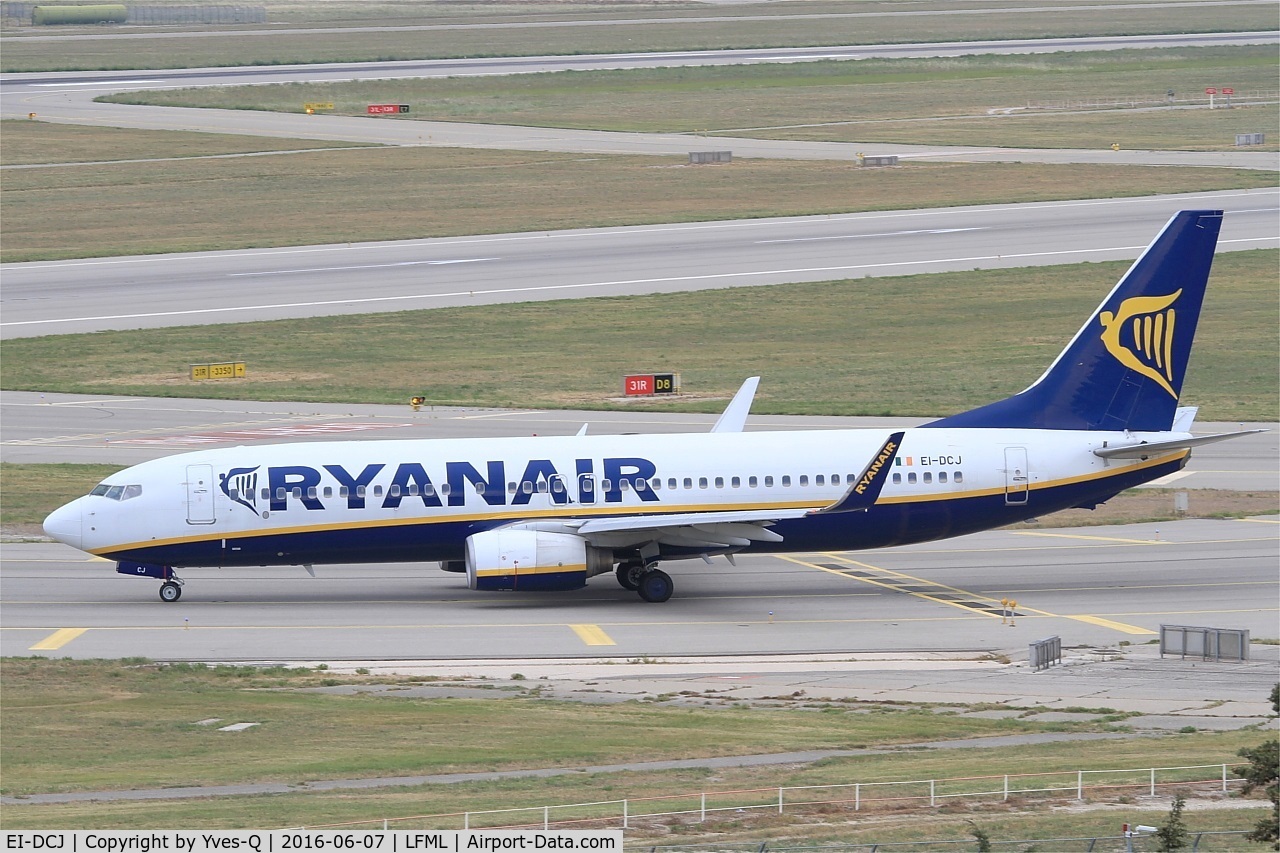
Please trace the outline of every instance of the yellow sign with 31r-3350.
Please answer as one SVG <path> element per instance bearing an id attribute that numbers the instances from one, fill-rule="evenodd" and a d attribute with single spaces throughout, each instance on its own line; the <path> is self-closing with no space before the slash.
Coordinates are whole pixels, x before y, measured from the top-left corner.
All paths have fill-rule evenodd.
<path id="1" fill-rule="evenodd" d="M 221 362 L 219 363 L 190 364 L 190 379 L 195 380 L 238 378 L 246 378 L 246 362 Z"/>

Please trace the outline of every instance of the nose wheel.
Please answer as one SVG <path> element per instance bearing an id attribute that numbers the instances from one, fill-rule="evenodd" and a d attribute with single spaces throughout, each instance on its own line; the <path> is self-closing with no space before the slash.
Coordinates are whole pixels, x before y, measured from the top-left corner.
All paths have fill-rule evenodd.
<path id="1" fill-rule="evenodd" d="M 172 579 L 163 583 L 159 590 L 159 596 L 162 601 L 167 602 L 176 602 L 181 598 L 182 592 L 182 580 L 172 575 Z"/>

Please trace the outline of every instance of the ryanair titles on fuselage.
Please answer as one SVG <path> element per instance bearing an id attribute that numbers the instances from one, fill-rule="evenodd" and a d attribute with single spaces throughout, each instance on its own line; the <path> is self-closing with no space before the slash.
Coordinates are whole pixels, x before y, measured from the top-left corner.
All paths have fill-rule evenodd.
<path id="1" fill-rule="evenodd" d="M 280 512 L 289 509 L 291 502 L 313 512 L 345 504 L 347 510 L 360 510 L 372 505 L 391 510 L 420 500 L 422 507 L 460 507 L 477 498 L 489 506 L 528 505 L 536 493 L 557 504 L 580 503 L 621 503 L 626 490 L 634 491 L 642 501 L 659 501 L 659 496 L 647 486 L 657 469 L 652 461 L 638 457 L 605 457 L 601 461 L 598 478 L 594 459 L 575 459 L 573 477 L 565 477 L 550 459 L 528 459 L 518 479 L 507 480 L 508 464 L 502 460 L 482 462 L 484 470 L 467 461 L 445 462 L 442 476 L 434 480 L 422 462 L 368 463 L 357 471 L 338 464 L 326 464 L 318 468 L 302 465 L 233 468 L 219 475 L 220 491 L 234 502 L 254 511 Z"/>

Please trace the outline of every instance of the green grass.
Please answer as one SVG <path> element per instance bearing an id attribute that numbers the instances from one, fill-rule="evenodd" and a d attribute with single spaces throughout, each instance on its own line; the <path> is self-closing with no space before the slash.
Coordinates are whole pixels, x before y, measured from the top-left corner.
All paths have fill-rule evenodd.
<path id="1" fill-rule="evenodd" d="M 637 702 L 590 706 L 523 696 L 480 700 L 446 699 L 416 700 L 374 695 L 340 696 L 271 689 L 282 686 L 313 686 L 326 682 L 321 673 L 255 672 L 250 667 L 136 666 L 127 662 L 29 659 L 3 661 L 3 789 L 5 794 L 305 780 L 565 766 L 897 744 L 994 734 L 1098 728 L 1017 720 L 987 720 L 890 707 L 857 714 L 824 714 L 756 708 L 675 709 Z M 232 736 L 195 722 L 214 717 L 262 724 Z"/>
<path id="2" fill-rule="evenodd" d="M 1228 110 L 1108 109 L 1096 115 L 1037 109 L 1011 116 L 987 114 L 990 109 L 1138 99 L 1141 107 L 1165 103 L 1166 91 L 1174 89 L 1178 104 L 1207 105 L 1204 80 L 1232 81 L 1239 105 L 1247 92 L 1273 102 L 1276 92 L 1274 48 L 1254 47 L 1134 50 L 1039 55 L 848 61 L 535 74 L 526 75 L 145 91 L 106 97 L 109 102 L 301 112 L 305 102 L 334 102 L 336 114 L 363 115 L 370 102 L 408 103 L 415 119 L 647 132 L 722 133 L 789 139 L 1058 148 L 1105 148 L 1118 141 L 1126 148 L 1221 150 L 1234 148 L 1234 133 L 1262 130 L 1277 125 L 1275 103 Z"/>
<path id="3" fill-rule="evenodd" d="M 686 396 L 654 408 L 718 412 L 746 375 L 764 376 L 754 409 L 759 413 L 925 416 L 953 413 L 1015 393 L 1035 380 L 1128 266 L 1124 263 L 1101 263 L 756 287 L 635 297 L 603 298 L 150 330 L 144 338 L 131 331 L 7 340 L 0 344 L 0 386 L 6 390 L 402 404 L 418 393 L 431 403 L 558 408 L 614 408 L 622 375 L 639 370 L 682 372 Z M 1223 253 L 1216 261 L 1183 394 L 1205 420 L 1273 420 L 1279 406 L 1274 367 L 1278 360 L 1276 250 Z M 221 383 L 186 380 L 187 364 L 232 359 L 247 361 L 248 379 Z M 588 350 L 564 345 L 583 329 L 607 329 L 607 345 Z M 622 315 L 646 317 L 644 324 L 619 324 Z"/>
<path id="4" fill-rule="evenodd" d="M 301 140 L 178 131 L 154 131 L 80 125 L 52 124 L 40 121 L 15 120 L 0 123 L 4 144 L 0 162 L 3 166 L 48 165 L 95 163 L 109 161 L 176 159 L 341 148 L 345 149 L 371 147 L 364 144 L 345 141 Z"/>
<path id="5" fill-rule="evenodd" d="M 0 463 L 0 526 L 37 524 L 56 507 L 87 493 L 89 488 L 121 468 L 117 465 L 87 464 L 45 464 L 35 465 Z"/>
<path id="6" fill-rule="evenodd" d="M 35 41 L 20 37 L 58 34 L 97 35 L 100 28 L 56 27 L 8 30 L 0 69 L 6 72 L 86 69 L 132 69 L 439 58 L 888 43 L 1251 30 L 1274 29 L 1274 10 L 1264 5 L 1201 7 L 1186 4 L 1100 9 L 1065 7 L 1027 13 L 1021 3 L 982 4 L 997 11 L 991 14 L 895 15 L 885 13 L 948 9 L 947 3 L 878 2 L 853 4 L 833 2 L 714 6 L 671 4 L 478 4 L 382 3 L 370 8 L 355 4 L 293 4 L 266 2 L 271 29 L 284 28 L 266 35 L 199 35 L 178 39 L 94 39 L 75 41 Z M 389 30 L 371 32 L 301 33 L 288 31 L 320 20 L 331 26 L 410 26 L 453 24 L 515 23 L 505 28 Z M 632 20 L 613 26 L 553 26 L 554 22 Z M 216 26 L 214 31 L 263 30 L 262 26 Z M 181 28 L 199 34 L 200 27 Z"/>
<path id="7" fill-rule="evenodd" d="M 323 151 L 263 157 L 178 160 L 6 171 L 0 192 L 6 230 L 0 256 L 4 262 L 428 237 L 976 204 L 1016 203 L 1100 196 L 1113 197 L 1272 186 L 1274 174 L 1239 170 L 1021 164 L 913 164 L 895 169 L 861 169 L 851 163 L 743 159 L 727 167 L 687 167 L 682 158 L 605 156 L 414 147 Z M 0 125 L 6 141 L 39 132 L 44 140 L 59 136 L 60 130 L 19 120 Z M 49 144 L 51 160 L 60 156 Z"/>
<path id="8" fill-rule="evenodd" d="M 494 698 L 483 702 L 324 695 L 283 689 L 362 680 L 320 672 L 96 661 L 9 659 L 0 662 L 3 679 L 5 793 L 252 781 L 298 782 L 326 778 L 596 764 L 828 747 L 855 748 L 1021 732 L 1098 729 L 1100 724 L 1040 724 L 1021 719 L 981 720 L 909 706 L 796 699 L 790 709 L 681 707 L 658 703 L 582 704 L 537 699 L 509 682 L 494 682 Z M 691 793 L 686 801 L 631 805 L 631 812 L 698 806 L 697 792 L 1029 773 L 1062 773 L 1063 785 L 1074 784 L 1074 770 L 1180 766 L 1235 762 L 1237 750 L 1262 738 L 1258 732 L 1223 732 L 1106 741 L 1033 744 L 1010 749 L 907 750 L 793 766 L 619 773 L 398 788 L 185 800 L 4 807 L 5 828 L 217 828 L 298 826 L 368 819 Z M 895 820 L 882 807 L 865 826 L 843 824 L 852 815 L 826 808 L 825 827 L 801 816 L 728 812 L 706 827 L 676 826 L 677 838 L 696 838 L 706 832 L 731 832 L 741 838 L 948 838 L 963 834 L 962 818 L 971 815 L 1007 839 L 1115 833 L 1111 814 L 1080 814 L 1071 824 L 1044 814 L 1038 800 L 1015 797 L 1013 802 L 905 813 Z M 1194 828 L 1245 828 L 1258 818 L 1259 809 L 1220 815 L 1194 813 Z M 212 717 L 263 724 L 240 734 L 221 733 L 193 722 Z M 944 785 L 939 794 L 999 787 L 999 779 Z M 459 828 L 459 818 L 401 823 L 397 828 Z M 600 807 L 560 814 L 569 817 L 617 813 Z M 634 825 L 630 838 L 662 838 Z M 1148 777 L 1139 773 L 1123 779 L 1142 788 Z M 1166 773 L 1162 780 L 1194 778 Z"/>

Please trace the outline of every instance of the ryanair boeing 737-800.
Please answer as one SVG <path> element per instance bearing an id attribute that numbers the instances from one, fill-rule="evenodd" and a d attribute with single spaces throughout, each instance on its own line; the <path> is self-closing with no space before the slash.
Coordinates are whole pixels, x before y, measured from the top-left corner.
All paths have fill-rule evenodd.
<path id="1" fill-rule="evenodd" d="M 464 573 L 475 590 L 571 590 L 608 571 L 647 602 L 666 601 L 674 590 L 662 561 L 742 553 L 868 549 L 958 536 L 1073 507 L 1093 507 L 1124 490 L 1182 469 L 1193 447 L 1246 433 L 1191 436 L 1195 410 L 1177 406 L 1222 219 L 1222 211 L 1182 211 L 1173 217 L 1043 375 L 1029 388 L 1004 400 L 907 430 L 742 431 L 756 383 L 749 379 L 709 434 L 316 442 L 203 450 L 151 461 L 124 470 L 48 516 L 43 527 L 52 538 L 117 562 L 120 573 L 161 579 L 160 598 L 177 601 L 183 589 L 174 569 L 191 566 L 215 567 L 437 561 L 444 570 Z"/>

